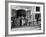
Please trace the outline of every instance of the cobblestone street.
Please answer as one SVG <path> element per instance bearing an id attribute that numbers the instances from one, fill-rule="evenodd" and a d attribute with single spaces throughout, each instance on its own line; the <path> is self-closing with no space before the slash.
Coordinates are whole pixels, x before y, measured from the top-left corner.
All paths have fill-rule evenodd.
<path id="1" fill-rule="evenodd" d="M 38 26 L 31 26 L 27 27 L 22 27 L 16 28 L 12 28 L 12 31 L 23 31 L 34 30 L 38 30 L 42 29 Z"/>

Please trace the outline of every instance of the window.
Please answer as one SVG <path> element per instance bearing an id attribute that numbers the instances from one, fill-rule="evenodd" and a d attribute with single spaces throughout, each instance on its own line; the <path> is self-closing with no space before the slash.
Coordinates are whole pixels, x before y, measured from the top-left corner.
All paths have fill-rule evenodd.
<path id="1" fill-rule="evenodd" d="M 36 12 L 39 12 L 40 11 L 40 7 L 36 7 Z"/>

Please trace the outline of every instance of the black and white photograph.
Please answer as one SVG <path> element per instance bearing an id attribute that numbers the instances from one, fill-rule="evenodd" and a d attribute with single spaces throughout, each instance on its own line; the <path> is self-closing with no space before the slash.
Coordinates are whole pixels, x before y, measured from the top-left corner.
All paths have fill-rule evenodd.
<path id="1" fill-rule="evenodd" d="M 11 30 L 13 31 L 17 31 L 21 30 L 19 31 L 23 30 L 22 31 L 35 30 L 41 30 L 41 18 L 40 7 L 38 6 L 39 7 L 35 6 L 37 7 L 33 6 L 13 6 L 12 4 L 11 9 Z M 36 8 L 36 12 L 37 12 L 39 13 L 34 13 L 34 9 Z"/>
<path id="2" fill-rule="evenodd" d="M 44 22 L 43 17 L 43 11 L 44 13 L 43 7 L 43 3 L 35 3 L 31 2 L 33 3 L 27 2 L 22 2 L 24 3 L 20 2 L 22 3 L 12 2 L 8 2 L 7 8 L 8 8 L 6 12 L 9 12 L 7 13 L 8 15 L 8 16 L 7 20 L 8 18 L 7 22 L 8 20 L 6 27 L 7 27 L 6 30 L 7 33 L 5 33 L 10 35 L 19 34 L 34 34 L 37 33 L 35 34 L 39 33 L 43 33 L 44 28 L 43 30 L 44 27 L 43 20 Z"/>

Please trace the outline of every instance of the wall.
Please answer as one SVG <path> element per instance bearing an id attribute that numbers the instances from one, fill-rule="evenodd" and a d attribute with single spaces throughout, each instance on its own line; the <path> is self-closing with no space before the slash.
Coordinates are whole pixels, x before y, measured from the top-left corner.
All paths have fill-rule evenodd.
<path id="1" fill-rule="evenodd" d="M 1 37 L 1 36 L 4 37 L 5 33 L 5 0 L 0 0 L 0 36 Z M 21 36 L 16 36 L 17 37 L 46 37 L 46 23 L 45 24 L 45 34 L 43 35 L 44 34 L 40 35 L 33 35 Z M 45 4 L 45 10 L 46 8 L 46 0 L 17 0 L 20 1 L 24 1 L 35 2 L 44 2 Z M 45 19 L 46 17 L 46 13 L 45 14 Z M 46 12 L 46 10 L 44 11 Z M 46 22 L 46 20 L 44 21 Z M 14 37 L 15 37 L 15 36 L 14 36 Z"/>

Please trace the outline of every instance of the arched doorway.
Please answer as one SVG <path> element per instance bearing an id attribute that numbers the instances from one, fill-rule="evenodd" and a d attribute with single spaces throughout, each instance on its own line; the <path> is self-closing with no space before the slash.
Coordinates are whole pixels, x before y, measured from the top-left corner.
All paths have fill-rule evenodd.
<path id="1" fill-rule="evenodd" d="M 23 22 L 22 21 L 26 16 L 26 11 L 24 9 L 20 9 L 18 10 L 17 11 L 17 18 L 20 18 L 20 26 L 22 26 Z"/>

